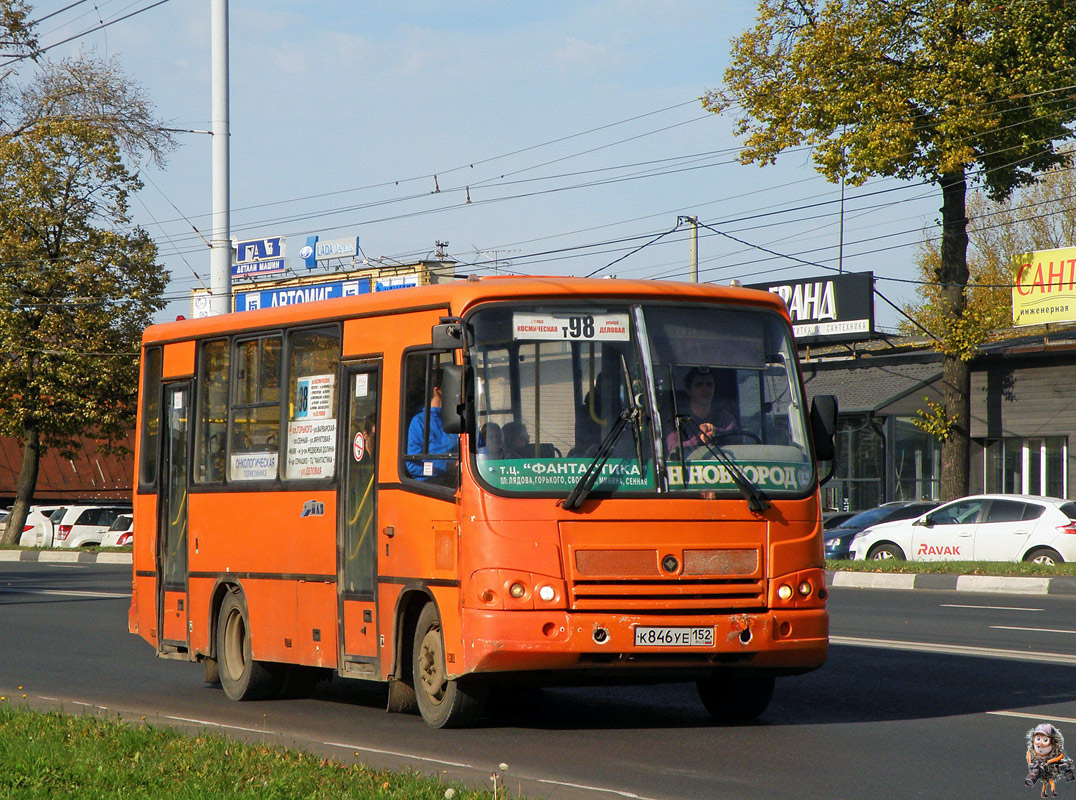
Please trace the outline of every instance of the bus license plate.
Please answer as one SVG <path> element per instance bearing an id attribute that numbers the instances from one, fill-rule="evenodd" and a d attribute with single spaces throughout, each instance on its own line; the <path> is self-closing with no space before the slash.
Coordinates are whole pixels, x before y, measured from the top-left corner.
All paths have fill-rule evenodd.
<path id="1" fill-rule="evenodd" d="M 714 647 L 714 627 L 669 627 L 639 626 L 635 628 L 634 641 L 636 647 Z"/>

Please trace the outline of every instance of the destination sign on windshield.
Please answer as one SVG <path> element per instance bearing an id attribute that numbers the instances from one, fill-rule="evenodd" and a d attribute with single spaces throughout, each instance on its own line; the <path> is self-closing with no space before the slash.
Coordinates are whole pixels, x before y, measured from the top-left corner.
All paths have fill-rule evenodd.
<path id="1" fill-rule="evenodd" d="M 628 341 L 630 337 L 629 318 L 628 314 L 593 313 L 579 312 L 551 314 L 542 314 L 527 312 L 514 312 L 513 317 L 513 335 L 515 340 Z"/>

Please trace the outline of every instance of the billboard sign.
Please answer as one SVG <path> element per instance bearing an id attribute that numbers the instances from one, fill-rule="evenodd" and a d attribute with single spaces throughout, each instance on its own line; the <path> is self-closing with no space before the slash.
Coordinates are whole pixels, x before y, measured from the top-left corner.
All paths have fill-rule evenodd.
<path id="1" fill-rule="evenodd" d="M 399 275 L 391 277 L 377 278 L 375 290 L 379 292 L 398 289 L 417 287 L 419 284 L 419 277 L 418 273 L 409 273 L 411 274 Z"/>
<path id="2" fill-rule="evenodd" d="M 235 292 L 235 308 L 236 312 L 289 305 L 365 294 L 371 292 L 371 282 L 369 278 L 361 278 L 352 280 L 323 282 L 242 292 Z"/>
<path id="3" fill-rule="evenodd" d="M 1076 247 L 1032 252 L 1014 255 L 1011 260 L 1013 323 L 1015 327 L 1056 322 L 1076 321 Z"/>
<path id="4" fill-rule="evenodd" d="M 285 271 L 284 236 L 279 236 L 236 242 L 232 268 L 232 277 L 236 278 L 255 277 L 263 275 L 279 273 Z"/>
<path id="5" fill-rule="evenodd" d="M 319 262 L 338 259 L 353 259 L 359 255 L 359 236 L 332 239 L 320 240 L 318 235 L 307 236 L 306 242 L 299 252 L 307 269 L 314 269 Z"/>
<path id="6" fill-rule="evenodd" d="M 859 273 L 845 273 L 822 278 L 799 279 L 780 283 L 755 284 L 747 287 L 771 292 L 779 295 L 787 305 L 796 339 L 805 344 L 870 339 L 874 333 L 873 272 Z"/>

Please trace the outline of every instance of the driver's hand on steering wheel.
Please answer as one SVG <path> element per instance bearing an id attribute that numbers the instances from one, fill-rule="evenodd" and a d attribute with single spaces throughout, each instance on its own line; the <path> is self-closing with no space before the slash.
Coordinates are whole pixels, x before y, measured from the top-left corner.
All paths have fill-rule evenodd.
<path id="1" fill-rule="evenodd" d="M 700 431 L 700 441 L 707 441 L 711 439 L 715 433 L 715 429 L 712 423 L 708 422 L 704 422 L 699 425 Z"/>

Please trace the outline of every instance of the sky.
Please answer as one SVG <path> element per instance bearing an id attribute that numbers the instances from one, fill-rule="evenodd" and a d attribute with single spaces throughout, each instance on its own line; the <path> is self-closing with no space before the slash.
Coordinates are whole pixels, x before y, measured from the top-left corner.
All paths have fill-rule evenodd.
<path id="1" fill-rule="evenodd" d="M 916 249 L 938 214 L 940 195 L 930 186 L 880 178 L 843 191 L 814 172 L 808 150 L 785 153 L 774 166 L 741 165 L 733 117 L 705 112 L 699 98 L 721 84 L 733 37 L 752 27 L 754 4 L 721 0 L 593 0 L 529 2 L 429 2 L 230 0 L 231 234 L 238 240 L 285 235 L 290 258 L 312 233 L 327 238 L 359 237 L 362 254 L 372 263 L 412 262 L 432 256 L 439 241 L 462 272 L 689 279 L 690 230 L 677 219 L 695 215 L 700 220 L 699 280 L 754 283 L 873 270 L 878 291 L 898 306 L 914 299 Z M 42 47 L 75 37 L 47 52 L 53 60 L 82 50 L 111 59 L 143 88 L 168 126 L 184 131 L 163 169 L 142 164 L 143 189 L 131 204 L 132 217 L 157 240 L 160 262 L 172 275 L 161 320 L 190 314 L 190 291 L 210 284 L 211 126 L 210 0 L 40 0 L 35 9 Z M 877 324 L 893 330 L 899 316 L 876 297 Z"/>

